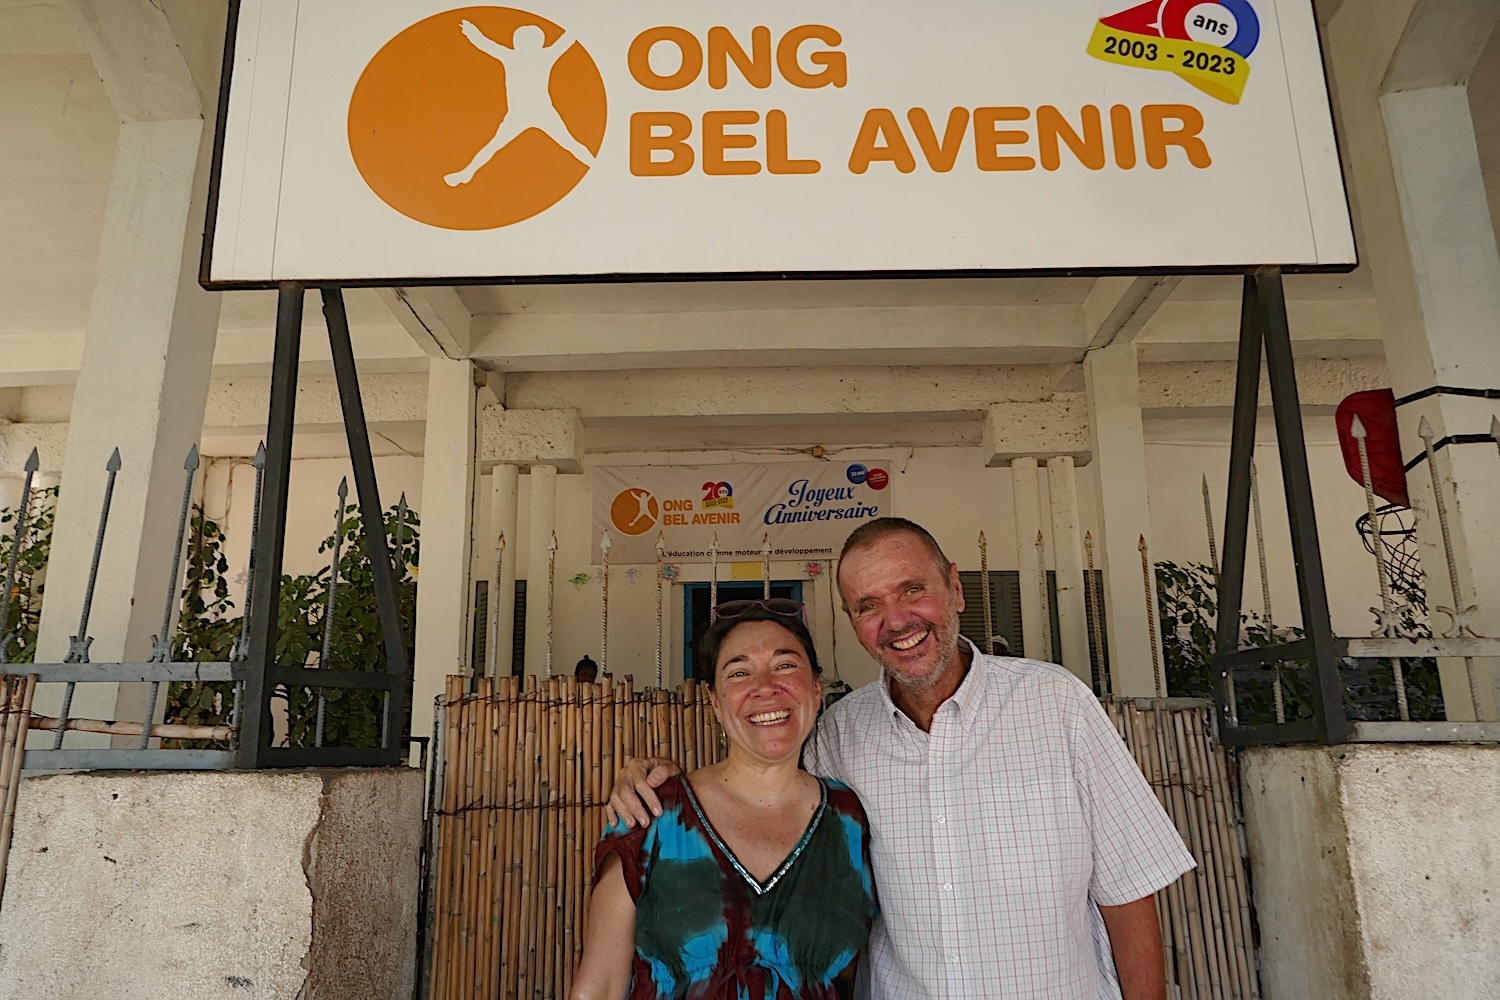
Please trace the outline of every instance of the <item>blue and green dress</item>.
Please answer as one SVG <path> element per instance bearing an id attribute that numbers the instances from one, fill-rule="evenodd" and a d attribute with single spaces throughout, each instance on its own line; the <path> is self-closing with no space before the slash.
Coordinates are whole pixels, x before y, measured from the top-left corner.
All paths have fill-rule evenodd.
<path id="1" fill-rule="evenodd" d="M 619 856 L 627 889 L 637 907 L 631 1000 L 686 998 L 694 1000 L 834 1000 L 834 979 L 854 962 L 865 945 L 878 906 L 871 874 L 868 821 L 856 794 L 840 783 L 821 778 L 821 801 L 800 840 L 776 872 L 760 883 L 741 865 L 713 828 L 684 777 L 674 777 L 658 790 L 663 812 L 647 827 L 628 830 L 620 823 L 608 828 L 595 851 L 595 881 L 608 854 Z"/>

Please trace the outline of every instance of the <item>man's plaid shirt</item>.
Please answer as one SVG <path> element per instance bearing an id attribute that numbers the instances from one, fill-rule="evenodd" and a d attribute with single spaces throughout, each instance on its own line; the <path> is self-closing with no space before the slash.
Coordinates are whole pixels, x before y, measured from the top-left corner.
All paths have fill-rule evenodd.
<path id="1" fill-rule="evenodd" d="M 1195 864 L 1092 692 L 1063 667 L 1036 661 L 983 655 L 973 648 L 973 666 L 956 694 L 939 708 L 926 734 L 894 706 L 884 680 L 863 687 L 826 711 L 805 753 L 808 769 L 849 784 L 863 800 L 871 825 L 874 868 L 881 911 L 873 931 L 861 992 L 877 1000 L 991 998 L 1050 1000 L 1120 1000 L 1109 942 L 1097 907 L 1125 904 L 1152 894 L 1190 870 Z"/>

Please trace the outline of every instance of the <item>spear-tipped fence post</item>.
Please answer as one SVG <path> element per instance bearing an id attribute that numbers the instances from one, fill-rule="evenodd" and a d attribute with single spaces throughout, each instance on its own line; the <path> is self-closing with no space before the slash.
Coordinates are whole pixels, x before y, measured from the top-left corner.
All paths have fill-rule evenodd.
<path id="1" fill-rule="evenodd" d="M 500 606 L 500 594 L 504 554 L 507 546 L 507 541 L 504 531 L 499 531 L 496 538 L 493 580 L 488 608 L 489 625 L 488 632 L 486 675 L 492 677 L 498 676 L 499 637 L 502 610 Z"/>
<path id="2" fill-rule="evenodd" d="M 1419 422 L 1419 436 L 1424 444 L 1424 451 L 1433 490 L 1434 506 L 1438 519 L 1451 589 L 1452 608 L 1438 606 L 1437 610 L 1450 616 L 1452 624 L 1444 639 L 1465 636 L 1478 637 L 1471 625 L 1472 616 L 1478 611 L 1477 606 L 1466 603 L 1458 571 L 1445 497 L 1437 464 L 1433 429 L 1425 414 Z M 1463 657 L 1475 720 L 1482 720 L 1483 715 L 1477 666 L 1472 657 Z"/>
<path id="3" fill-rule="evenodd" d="M 266 444 L 261 440 L 251 463 L 254 470 L 254 481 L 249 555 L 247 560 L 245 601 L 240 634 L 230 652 L 230 659 L 240 661 L 248 659 L 249 647 L 249 626 L 253 605 L 254 588 L 253 583 L 257 540 L 261 527 L 261 511 L 266 461 Z M 238 736 L 243 710 L 244 681 L 238 681 L 231 685 L 233 701 L 230 719 L 233 732 L 232 745 L 238 747 Z"/>
<path id="4" fill-rule="evenodd" d="M 16 587 L 20 550 L 29 526 L 30 500 L 34 478 L 39 468 L 39 455 L 37 449 L 33 448 L 25 464 L 25 473 L 5 580 L 3 593 L 0 597 L 0 628 L 5 629 L 0 641 L 0 664 L 9 663 L 9 647 L 14 638 L 14 632 L 8 627 L 10 606 Z"/>
<path id="5" fill-rule="evenodd" d="M 555 581 L 558 541 L 555 529 L 548 540 L 547 614 L 546 625 L 546 657 L 545 661 L 546 677 L 550 679 L 552 675 L 555 615 Z"/>
<path id="6" fill-rule="evenodd" d="M 392 555 L 393 568 L 396 573 L 393 583 L 399 588 L 401 582 L 404 578 L 409 564 L 404 551 L 410 517 L 410 506 L 404 490 L 398 499 L 395 544 L 395 551 Z M 382 747 L 387 744 L 387 732 L 392 718 L 391 705 L 391 691 L 384 691 L 382 697 L 381 733 L 380 738 Z M 380 528 L 384 529 L 383 519 Z"/>
<path id="7" fill-rule="evenodd" d="M 254 588 L 250 584 L 254 574 L 256 541 L 260 531 L 261 509 L 266 460 L 266 449 L 263 441 L 258 445 L 252 464 L 255 479 L 252 501 L 252 519 L 249 556 L 247 561 L 245 607 L 240 634 L 231 652 L 231 659 L 240 660 L 247 658 L 249 643 L 248 625 L 253 607 Z"/>
<path id="8" fill-rule="evenodd" d="M 655 545 L 656 559 L 656 600 L 655 621 L 656 627 L 655 668 L 656 688 L 660 688 L 662 684 L 664 643 L 664 614 L 665 550 L 664 533 L 659 531 Z"/>
<path id="9" fill-rule="evenodd" d="M 1356 442 L 1371 534 L 1371 547 L 1376 564 L 1381 604 L 1379 609 L 1370 609 L 1377 617 L 1377 627 L 1372 634 L 1379 636 L 1394 637 L 1402 634 L 1397 611 L 1391 592 L 1384 550 L 1384 545 L 1379 525 L 1368 452 L 1367 431 L 1360 417 L 1356 414 L 1352 419 L 1351 433 Z M 1392 658 L 1393 677 L 1399 717 L 1403 722 L 1410 719 L 1409 707 L 1404 684 L 1404 669 L 1400 656 Z"/>
<path id="10" fill-rule="evenodd" d="M 64 662 L 87 664 L 92 637 L 88 635 L 88 624 L 95 593 L 104 539 L 109 520 L 113 494 L 122 462 L 119 449 L 115 447 L 106 465 L 107 477 L 101 507 L 99 522 L 77 634 L 71 637 L 69 650 Z M 77 682 L 66 683 L 53 750 L 61 748 Z"/>
<path id="11" fill-rule="evenodd" d="M 714 532 L 711 540 L 710 553 L 711 578 L 710 583 L 710 610 L 717 608 L 718 577 L 717 573 L 719 544 L 718 533 Z"/>
<path id="12" fill-rule="evenodd" d="M 987 541 L 985 533 L 982 529 L 978 537 L 980 560 L 981 599 L 983 607 L 983 619 L 985 636 L 983 652 L 987 655 L 993 651 L 993 618 L 987 554 Z"/>
<path id="13" fill-rule="evenodd" d="M 1149 640 L 1150 642 L 1156 697 L 1165 697 L 1166 693 L 1162 671 L 1161 652 L 1154 605 L 1153 570 L 1149 555 L 1148 543 L 1141 533 L 1138 545 L 1141 558 Z"/>
<path id="14" fill-rule="evenodd" d="M 1250 465 L 1250 477 L 1252 508 L 1264 609 L 1267 625 L 1272 631 L 1274 641 L 1274 617 L 1272 608 L 1266 549 L 1256 463 L 1252 459 Z M 1278 724 L 1285 723 L 1285 710 L 1281 663 L 1274 663 L 1272 681 L 1275 718 Z"/>
<path id="15" fill-rule="evenodd" d="M 185 474 L 178 528 L 169 573 L 160 634 L 153 636 L 152 662 L 169 663 L 172 658 L 173 629 L 172 621 L 181 601 L 178 586 L 194 481 L 200 464 L 200 456 L 196 443 L 191 446 L 183 466 Z M 148 749 L 157 705 L 160 693 L 160 682 L 151 682 L 141 737 L 140 749 Z"/>
<path id="16" fill-rule="evenodd" d="M 601 675 L 607 671 L 610 577 L 610 555 L 612 540 L 609 532 L 605 530 L 602 534 L 600 543 L 602 567 L 601 572 L 601 636 L 599 672 Z"/>
<path id="17" fill-rule="evenodd" d="M 1047 573 L 1044 534 L 1038 529 L 1035 542 L 1035 549 L 1038 568 L 1043 652 L 1036 658 L 1051 662 L 1054 656 L 1051 626 L 1051 605 L 1049 589 L 1047 585 Z"/>
<path id="18" fill-rule="evenodd" d="M 342 542 L 348 493 L 348 477 L 342 477 L 337 491 L 338 505 L 335 520 L 334 540 L 327 602 L 323 624 L 323 633 L 319 664 L 319 669 L 330 669 L 335 614 L 337 606 L 337 594 L 341 565 Z M 324 741 L 326 710 L 326 695 L 321 687 L 318 692 L 315 740 L 315 746 L 321 747 Z"/>
<path id="19" fill-rule="evenodd" d="M 763 533 L 762 556 L 762 567 L 763 599 L 769 599 L 771 595 L 771 555 L 772 551 L 769 539 L 769 533 Z"/>
<path id="20" fill-rule="evenodd" d="M 1202 474 L 1202 492 L 1208 544 L 1210 563 L 1216 583 L 1220 574 L 1215 524 L 1209 484 L 1206 474 Z"/>
<path id="21" fill-rule="evenodd" d="M 1084 548 L 1086 553 L 1087 571 L 1085 582 L 1085 592 L 1089 600 L 1089 619 L 1090 637 L 1093 643 L 1092 656 L 1095 664 L 1093 679 L 1099 695 L 1108 695 L 1112 689 L 1105 665 L 1104 651 L 1105 647 L 1101 616 L 1102 595 L 1096 583 L 1096 577 L 1094 544 L 1091 531 L 1085 533 Z"/>

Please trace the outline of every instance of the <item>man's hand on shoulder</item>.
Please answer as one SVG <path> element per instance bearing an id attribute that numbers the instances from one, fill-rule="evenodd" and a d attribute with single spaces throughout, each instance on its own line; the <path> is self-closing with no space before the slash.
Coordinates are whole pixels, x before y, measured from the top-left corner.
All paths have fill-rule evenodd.
<path id="1" fill-rule="evenodd" d="M 630 758 L 618 773 L 606 807 L 606 820 L 610 825 L 621 819 L 627 827 L 650 825 L 652 818 L 661 815 L 661 805 L 655 790 L 671 777 L 682 772 L 677 763 L 665 758 Z"/>

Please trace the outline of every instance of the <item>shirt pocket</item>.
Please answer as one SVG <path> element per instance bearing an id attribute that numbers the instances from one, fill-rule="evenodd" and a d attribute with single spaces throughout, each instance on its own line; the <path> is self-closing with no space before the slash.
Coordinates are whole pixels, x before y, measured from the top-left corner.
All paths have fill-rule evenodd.
<path id="1" fill-rule="evenodd" d="M 1092 842 L 1076 785 L 1068 780 L 1000 782 L 981 790 L 979 806 L 986 831 L 986 866 L 992 881 L 1029 891 L 1044 887 L 1053 892 L 1075 890 L 1086 894 L 1092 870 Z"/>

